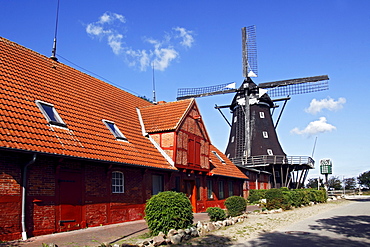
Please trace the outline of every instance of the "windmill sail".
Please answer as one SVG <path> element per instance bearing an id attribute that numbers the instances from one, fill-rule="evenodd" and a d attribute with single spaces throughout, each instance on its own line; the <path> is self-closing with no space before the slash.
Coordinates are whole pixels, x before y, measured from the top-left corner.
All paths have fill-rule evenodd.
<path id="1" fill-rule="evenodd" d="M 220 94 L 233 93 L 237 91 L 235 82 L 230 82 L 232 83 L 227 83 L 218 85 L 205 87 L 195 88 L 182 88 L 178 89 L 177 96 L 177 100 L 180 100 L 190 98 L 204 97 L 207 96 Z"/>
<path id="2" fill-rule="evenodd" d="M 250 26 L 242 28 L 242 56 L 243 72 L 243 76 L 244 78 L 251 77 L 257 77 L 258 75 L 257 62 L 257 55 L 256 34 L 256 26 L 252 25 L 254 26 Z"/>
<path id="3" fill-rule="evenodd" d="M 251 26 L 242 28 L 242 56 L 243 76 L 245 79 L 239 88 L 235 90 L 235 83 L 229 83 L 213 86 L 197 88 L 184 88 L 178 89 L 177 100 L 221 94 L 236 93 L 229 107 L 232 114 L 231 128 L 227 147 L 225 153 L 230 160 L 236 165 L 242 168 L 248 169 L 252 168 L 271 174 L 272 187 L 294 187 L 298 188 L 304 181 L 308 173 L 308 170 L 313 168 L 314 162 L 312 158 L 307 156 L 287 156 L 280 145 L 272 118 L 271 111 L 275 106 L 274 101 L 269 97 L 276 97 L 315 92 L 328 89 L 328 83 L 329 77 L 325 75 L 284 80 L 255 84 L 251 78 L 258 76 L 257 65 L 257 57 L 256 34 L 255 26 Z M 217 109 L 226 107 L 215 107 Z M 286 101 L 289 97 L 283 99 Z"/>

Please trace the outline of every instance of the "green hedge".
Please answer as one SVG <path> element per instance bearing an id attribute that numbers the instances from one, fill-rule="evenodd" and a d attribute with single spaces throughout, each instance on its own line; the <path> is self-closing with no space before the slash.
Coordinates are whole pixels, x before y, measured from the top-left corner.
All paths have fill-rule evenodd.
<path id="1" fill-rule="evenodd" d="M 225 201 L 224 204 L 227 210 L 229 216 L 234 217 L 243 214 L 246 209 L 247 204 L 246 200 L 242 197 L 238 196 L 230 196 L 232 197 L 228 197 Z"/>
<path id="2" fill-rule="evenodd" d="M 273 188 L 275 189 L 263 190 L 250 190 L 250 194 L 248 198 L 248 203 L 259 203 L 261 199 L 266 199 L 266 205 L 264 205 L 268 210 L 281 208 L 287 210 L 293 207 L 299 207 L 304 205 L 308 205 L 311 202 L 322 203 L 327 201 L 326 191 L 322 189 L 323 190 L 309 189 L 296 189 L 290 190 L 285 187 L 279 189 Z"/>
<path id="3" fill-rule="evenodd" d="M 208 213 L 208 217 L 209 215 L 211 221 L 216 221 L 225 220 L 226 218 L 226 214 L 224 210 L 220 208 L 216 207 L 210 207 L 205 211 Z"/>
<path id="4" fill-rule="evenodd" d="M 255 190 L 253 189 L 249 191 L 248 203 L 251 204 L 255 204 L 260 203 L 258 202 L 262 199 L 265 199 L 266 197 L 266 191 L 268 191 L 264 189 L 262 190 Z"/>
<path id="5" fill-rule="evenodd" d="M 147 222 L 149 230 L 150 228 L 151 235 L 156 235 L 161 231 L 167 234 L 170 229 L 185 229 L 191 227 L 193 223 L 193 217 L 192 206 L 190 201 L 184 193 L 180 193 L 172 191 L 165 191 L 151 197 L 147 202 L 145 209 L 145 219 Z"/>

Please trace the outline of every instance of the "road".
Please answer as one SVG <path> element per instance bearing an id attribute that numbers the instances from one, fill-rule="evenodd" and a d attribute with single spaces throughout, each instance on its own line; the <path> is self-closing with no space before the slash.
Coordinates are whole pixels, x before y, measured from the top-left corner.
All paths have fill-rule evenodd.
<path id="1" fill-rule="evenodd" d="M 362 197 L 355 197 L 349 198 L 353 203 L 347 204 L 336 208 L 330 211 L 324 212 L 290 225 L 283 228 L 279 228 L 272 232 L 263 234 L 258 237 L 241 244 L 233 245 L 234 246 L 266 247 L 279 246 L 289 247 L 320 246 L 347 246 L 354 246 L 359 247 L 366 246 L 370 246 L 370 197 L 364 196 Z"/>

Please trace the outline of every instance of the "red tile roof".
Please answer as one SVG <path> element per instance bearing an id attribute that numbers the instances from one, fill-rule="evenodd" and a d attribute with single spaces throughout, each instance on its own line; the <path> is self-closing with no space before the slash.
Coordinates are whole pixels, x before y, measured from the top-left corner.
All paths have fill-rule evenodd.
<path id="1" fill-rule="evenodd" d="M 222 152 L 215 147 L 215 146 L 211 145 L 210 150 L 210 156 L 211 162 L 214 167 L 211 171 L 211 174 L 216 175 L 224 176 L 233 177 L 244 179 L 248 179 L 248 177 L 235 166 Z M 224 161 L 224 164 L 216 155 L 212 152 L 216 152 Z"/>
<path id="2" fill-rule="evenodd" d="M 168 169 L 176 169 L 168 163 L 147 138 L 143 137 L 136 107 L 142 107 L 151 105 L 151 103 L 104 82 L 17 44 L 0 37 L 0 148 L 39 152 L 130 164 Z M 67 124 L 67 128 L 62 128 L 49 125 L 46 119 L 35 103 L 36 99 L 53 104 L 63 121 Z M 117 141 L 101 119 L 112 120 L 130 142 Z"/>
<path id="3" fill-rule="evenodd" d="M 195 102 L 194 98 L 174 102 L 162 103 L 156 105 L 152 105 L 141 107 L 140 110 L 143 120 L 145 124 L 145 130 L 149 133 L 168 131 L 175 130 L 178 128 L 181 122 L 187 114 L 189 110 Z"/>

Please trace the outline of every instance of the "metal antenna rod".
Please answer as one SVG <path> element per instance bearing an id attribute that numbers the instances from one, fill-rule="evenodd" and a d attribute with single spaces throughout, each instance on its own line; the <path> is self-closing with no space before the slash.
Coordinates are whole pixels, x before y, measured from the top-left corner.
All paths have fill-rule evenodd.
<path id="1" fill-rule="evenodd" d="M 50 58 L 56 61 L 58 60 L 56 56 L 56 51 L 57 35 L 58 22 L 59 16 L 59 6 L 60 0 L 57 0 L 57 4 L 56 19 L 55 31 L 53 44 L 52 53 L 51 57 Z"/>
<path id="2" fill-rule="evenodd" d="M 152 71 L 153 85 L 153 103 L 156 103 L 156 99 L 155 88 L 155 81 L 154 66 L 154 61 L 152 64 Z"/>
<path id="3" fill-rule="evenodd" d="M 314 144 L 312 153 L 311 157 L 313 158 L 313 157 L 315 150 L 317 140 L 317 136 L 316 136 Z"/>

